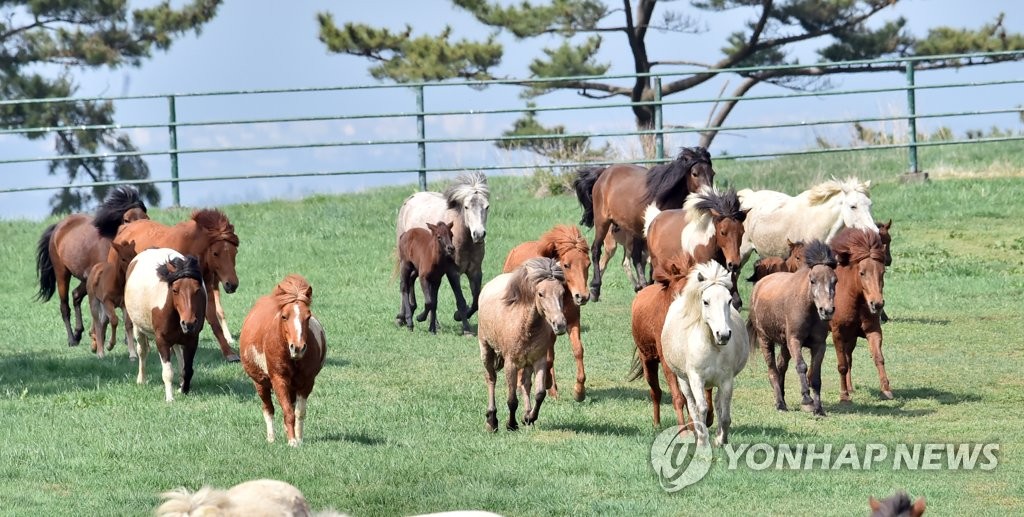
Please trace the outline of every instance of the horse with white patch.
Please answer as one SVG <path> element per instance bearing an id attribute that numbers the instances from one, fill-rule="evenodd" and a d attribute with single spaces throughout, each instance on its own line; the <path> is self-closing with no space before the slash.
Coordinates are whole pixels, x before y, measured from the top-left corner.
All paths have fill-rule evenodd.
<path id="1" fill-rule="evenodd" d="M 273 416 L 274 410 L 271 392 L 275 393 L 284 414 L 284 422 L 289 445 L 296 447 L 302 444 L 307 400 L 313 389 L 315 378 L 322 368 L 326 358 L 326 337 L 323 327 L 310 310 L 312 287 L 300 274 L 289 274 L 276 286 L 271 294 L 258 299 L 243 323 L 240 338 L 240 352 L 243 368 L 253 381 L 258 395 L 262 402 L 268 442 L 274 442 Z"/>
<path id="2" fill-rule="evenodd" d="M 149 349 L 149 339 L 154 339 L 161 363 L 166 402 L 173 401 L 172 390 L 173 370 L 170 362 L 172 350 L 177 355 L 181 378 L 180 393 L 188 394 L 193 373 L 193 363 L 206 310 L 207 296 L 198 259 L 193 256 L 185 256 L 170 248 L 152 248 L 140 253 L 129 263 L 125 279 L 124 303 L 127 314 L 134 324 L 132 331 L 138 350 L 138 384 L 145 384 L 145 364 Z"/>

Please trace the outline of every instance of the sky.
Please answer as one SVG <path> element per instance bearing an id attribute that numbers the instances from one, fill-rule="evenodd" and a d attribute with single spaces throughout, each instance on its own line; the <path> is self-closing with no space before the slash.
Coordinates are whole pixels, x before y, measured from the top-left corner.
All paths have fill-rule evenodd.
<path id="1" fill-rule="evenodd" d="M 137 68 L 77 72 L 78 96 L 112 96 L 381 84 L 368 75 L 366 59 L 329 53 L 318 38 L 317 12 L 332 12 L 338 25 L 350 20 L 399 30 L 411 23 L 416 34 L 435 34 L 450 24 L 456 37 L 480 39 L 490 31 L 445 0 L 395 0 L 374 2 L 227 0 L 199 36 L 188 35 Z M 404 112 L 415 111 L 415 95 L 410 89 L 178 98 L 176 109 L 179 122 Z M 415 145 L 401 145 L 186 154 L 179 159 L 181 177 L 229 176 L 278 172 L 362 170 L 412 168 L 418 161 Z M 178 144 L 181 149 L 416 138 L 414 118 L 403 118 L 205 126 L 178 129 Z M 359 190 L 385 184 L 414 184 L 416 174 L 374 175 L 182 183 L 182 205 L 206 206 Z M 905 93 L 882 94 L 739 103 L 727 124 L 752 124 L 891 115 L 905 111 Z M 1024 32 L 1024 3 L 993 0 L 905 0 L 878 15 L 875 24 L 904 15 L 913 34 L 921 36 L 934 26 L 978 27 L 1005 11 L 1005 25 L 1010 32 Z M 722 15 L 697 14 L 706 31 L 698 35 L 650 32 L 647 45 L 652 59 L 718 60 L 726 35 L 752 16 L 753 11 L 735 11 Z M 716 140 L 711 152 L 737 154 L 804 149 L 812 146 L 816 136 L 839 140 L 849 137 L 849 128 L 832 126 L 723 134 Z M 956 89 L 918 92 L 918 113 L 1008 108 L 1024 103 L 1017 85 L 974 90 Z M 515 87 L 495 86 L 480 90 L 458 87 L 427 89 L 426 110 L 517 109 L 525 105 Z M 483 143 L 433 143 L 427 146 L 428 166 L 466 167 L 507 164 L 525 159 Z M 497 136 L 512 125 L 517 113 L 426 117 L 428 138 Z M 621 107 L 596 110 L 545 112 L 538 116 L 545 125 L 563 124 L 570 131 L 629 131 L 635 126 L 629 109 Z M 1020 78 L 1024 64 L 1013 64 L 918 74 L 918 84 Z M 528 76 L 528 64 L 544 46 L 557 46 L 557 38 L 519 42 L 501 35 L 506 53 L 497 74 L 513 77 Z M 51 191 L 0 194 L 0 219 L 46 217 Z M 65 178 L 46 175 L 46 161 L 21 164 L 0 164 L 0 188 L 62 184 Z M 117 120 L 121 123 L 164 123 L 167 119 L 166 99 L 117 101 Z M 926 132 L 947 124 L 960 133 L 966 128 L 1022 127 L 1016 114 L 997 117 L 922 120 L 918 129 Z M 0 135 L 0 154 L 9 159 L 51 156 L 52 140 L 29 141 L 10 135 Z M 598 59 L 612 63 L 610 73 L 629 73 L 632 61 L 621 34 L 608 34 Z M 902 72 L 835 78 L 837 89 L 904 85 Z M 707 105 L 666 107 L 665 124 L 702 126 L 707 117 Z M 166 129 L 128 129 L 137 147 L 155 152 L 170 148 Z M 709 98 L 735 87 L 736 78 L 721 77 L 688 94 L 668 99 Z M 537 99 L 540 105 L 601 105 L 570 92 L 560 92 Z M 168 156 L 147 157 L 153 178 L 169 178 Z M 670 136 L 667 149 L 697 144 L 695 135 Z M 636 156 L 639 145 L 622 138 L 613 144 L 621 154 Z M 796 49 L 802 62 L 816 61 L 813 44 Z M 753 89 L 752 96 L 785 92 L 780 88 L 765 86 Z M 688 2 L 665 2 L 656 11 L 688 8 Z M 164 205 L 170 204 L 170 188 L 163 184 Z"/>

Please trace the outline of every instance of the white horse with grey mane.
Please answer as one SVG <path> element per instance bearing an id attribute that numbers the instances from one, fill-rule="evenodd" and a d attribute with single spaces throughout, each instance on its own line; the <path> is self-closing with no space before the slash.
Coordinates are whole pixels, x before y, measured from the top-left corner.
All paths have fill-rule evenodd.
<path id="1" fill-rule="evenodd" d="M 455 312 L 456 321 L 466 320 L 477 311 L 479 294 L 482 284 L 482 265 L 485 249 L 486 224 L 489 206 L 489 191 L 485 176 L 478 171 L 459 175 L 443 193 L 433 192 L 418 192 L 408 197 L 403 203 L 398 214 L 396 240 L 406 231 L 412 228 L 427 228 L 427 223 L 435 224 L 442 221 L 451 225 L 455 250 L 454 258 L 459 272 L 446 275 L 453 291 L 461 291 L 460 275 L 467 275 L 473 302 L 465 315 Z"/>

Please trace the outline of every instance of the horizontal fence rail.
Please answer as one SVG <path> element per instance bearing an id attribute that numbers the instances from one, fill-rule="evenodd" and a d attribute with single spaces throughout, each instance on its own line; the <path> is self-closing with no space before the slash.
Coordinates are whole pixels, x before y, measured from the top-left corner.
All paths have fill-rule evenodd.
<path id="1" fill-rule="evenodd" d="M 917 120 L 1021 114 L 1022 107 L 948 109 L 919 113 L 917 95 L 928 91 L 1006 86 L 1024 83 L 1024 78 L 916 84 L 915 65 L 921 61 L 987 59 L 998 61 L 990 66 L 1020 67 L 1024 52 L 997 52 L 909 58 L 714 70 L 677 70 L 647 75 L 653 79 L 653 100 L 634 103 L 590 100 L 586 103 L 536 105 L 524 108 L 514 95 L 504 97 L 504 105 L 481 101 L 478 107 L 470 102 L 469 93 L 457 108 L 429 110 L 425 107 L 438 91 L 461 88 L 468 92 L 499 86 L 541 85 L 592 80 L 634 80 L 638 75 L 623 75 L 402 84 L 341 86 L 285 89 L 197 92 L 109 97 L 82 97 L 0 100 L 0 106 L 27 104 L 102 102 L 118 103 L 118 115 L 124 102 L 165 102 L 162 107 L 147 108 L 148 121 L 109 124 L 0 128 L 0 138 L 38 137 L 59 132 L 119 131 L 162 132 L 166 140 L 134 151 L 12 156 L 7 153 L 0 159 L 0 178 L 5 177 L 5 168 L 42 162 L 133 157 L 146 158 L 151 170 L 166 168 L 167 174 L 144 179 L 8 186 L 0 179 L 0 194 L 72 188 L 86 188 L 122 184 L 171 184 L 172 203 L 180 206 L 179 184 L 231 180 L 308 178 L 378 174 L 417 174 L 420 188 L 427 189 L 427 174 L 457 172 L 469 169 L 485 171 L 518 171 L 544 167 L 583 167 L 594 163 L 569 159 L 556 162 L 520 157 L 506 163 L 428 163 L 428 156 L 437 162 L 437 146 L 469 144 L 502 144 L 513 148 L 515 143 L 593 138 L 609 141 L 649 136 L 656 141 L 654 156 L 619 160 L 601 160 L 601 164 L 616 163 L 653 164 L 665 161 L 665 137 L 698 135 L 711 130 L 723 135 L 769 129 L 806 128 L 871 123 L 906 124 L 906 142 L 768 151 L 721 154 L 714 159 L 745 159 L 887 149 L 907 149 L 909 173 L 918 173 L 917 149 L 934 146 L 1022 140 L 1020 133 L 977 138 L 918 141 Z M 901 85 L 815 91 L 793 91 L 737 97 L 698 95 L 682 98 L 662 98 L 661 82 L 698 75 L 771 71 L 797 68 L 883 70 L 874 74 L 904 75 Z M 887 115 L 737 123 L 713 127 L 698 125 L 666 125 L 666 110 L 740 100 L 742 106 L 757 102 L 797 102 L 808 99 L 850 98 L 900 92 L 907 93 L 903 112 Z M 332 150 L 352 148 L 386 149 L 393 154 L 406 153 L 417 160 L 400 166 L 374 166 L 371 158 L 347 167 L 314 167 L 303 170 L 272 170 L 253 166 L 228 174 L 194 174 L 195 165 L 181 166 L 180 161 L 192 155 Z M 647 130 L 628 129 L 593 131 L 574 129 L 543 135 L 501 135 L 502 127 L 456 135 L 440 135 L 426 121 L 463 120 L 491 120 L 487 117 L 518 115 L 529 112 L 572 119 L 578 113 L 609 112 L 608 118 L 633 121 L 627 109 L 642 106 L 654 107 L 654 128 Z M 336 110 L 329 105 L 312 115 L 201 117 L 208 110 L 190 104 L 224 98 L 263 99 L 269 96 L 356 95 L 411 89 L 416 99 L 406 110 L 397 109 L 389 102 L 379 104 L 380 112 L 370 112 L 360 100 L 343 103 L 345 108 L 360 107 L 353 113 L 322 114 Z M 213 144 L 182 143 L 183 132 L 199 130 L 221 131 L 221 135 L 245 134 L 254 128 L 295 124 L 333 124 L 344 128 L 345 138 L 330 137 L 297 141 L 242 144 L 221 142 Z M 374 122 L 398 136 L 368 138 L 354 137 L 353 123 Z M 162 164 L 152 161 L 163 155 L 168 159 Z M 927 75 L 932 71 L 918 71 L 917 75 Z"/>

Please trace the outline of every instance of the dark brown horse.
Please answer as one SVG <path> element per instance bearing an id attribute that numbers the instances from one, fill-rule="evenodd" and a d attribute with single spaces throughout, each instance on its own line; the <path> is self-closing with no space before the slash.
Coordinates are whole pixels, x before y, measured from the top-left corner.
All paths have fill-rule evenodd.
<path id="1" fill-rule="evenodd" d="M 151 247 L 173 249 L 185 255 L 196 256 L 199 260 L 208 299 L 206 306 L 206 318 L 220 346 L 223 355 L 229 362 L 236 362 L 240 359 L 231 347 L 225 331 L 217 315 L 218 311 L 216 305 L 219 299 L 218 283 L 223 282 L 226 293 L 234 293 L 238 286 L 238 280 L 235 268 L 239 240 L 227 216 L 217 209 L 194 210 L 190 219 L 172 226 L 168 226 L 149 220 L 135 221 L 124 226 L 117 234 L 115 240 L 123 244 L 134 241 L 136 253 Z M 130 329 L 132 323 L 129 319 L 126 323 L 126 329 Z M 117 257 L 109 256 L 108 261 L 113 262 Z"/>
<path id="2" fill-rule="evenodd" d="M 61 315 L 66 328 L 69 346 L 78 346 L 84 329 L 80 305 L 86 295 L 88 275 L 93 265 L 107 261 L 111 241 L 121 225 L 139 219 L 148 219 L 146 207 L 137 190 L 129 186 L 118 186 L 110 192 L 93 217 L 86 214 L 73 214 L 47 228 L 38 242 L 36 253 L 37 270 L 40 285 L 36 298 L 44 302 L 48 301 L 56 291 L 59 297 Z M 72 276 L 81 282 L 72 294 L 75 311 L 75 329 L 71 327 L 68 293 Z"/>
<path id="3" fill-rule="evenodd" d="M 674 161 L 656 166 L 650 170 L 634 165 L 614 165 L 580 170 L 573 184 L 578 199 L 584 210 L 580 223 L 595 229 L 591 252 L 593 264 L 600 264 L 602 250 L 608 233 L 614 225 L 627 234 L 619 242 L 633 242 L 632 249 L 628 250 L 635 272 L 634 290 L 638 291 L 646 285 L 645 263 L 643 259 L 646 243 L 643 237 L 644 209 L 651 204 L 662 210 L 681 208 L 688 194 L 713 185 L 714 173 L 709 153 L 703 147 L 684 148 Z M 591 286 L 592 300 L 598 302 L 603 272 L 600 268 L 595 268 Z"/>
<path id="4" fill-rule="evenodd" d="M 401 307 L 395 321 L 398 326 L 407 326 L 410 331 L 414 329 L 413 316 L 416 306 L 414 281 L 419 277 L 425 303 L 423 311 L 415 319 L 423 323 L 429 315 L 429 331 L 436 334 L 437 326 L 436 308 L 438 291 L 443 277 L 458 280 L 459 272 L 454 260 L 455 249 L 452 240 L 452 225 L 439 220 L 437 224 L 427 223 L 427 229 L 416 227 L 405 231 L 400 237 L 398 243 Z M 454 290 L 458 314 L 464 314 L 468 311 L 461 289 Z M 463 333 L 469 333 L 468 318 L 462 318 Z"/>
<path id="5" fill-rule="evenodd" d="M 883 398 L 892 400 L 893 396 L 885 369 L 882 348 L 882 336 L 880 316 L 884 305 L 883 293 L 885 266 L 885 251 L 878 234 L 869 230 L 845 229 L 832 240 L 831 245 L 839 264 L 836 272 L 838 279 L 835 298 L 836 314 L 829 323 L 837 355 L 840 378 L 840 401 L 850 401 L 850 393 L 853 389 L 852 376 L 852 355 L 858 337 L 867 339 L 878 374 Z"/>
<path id="6" fill-rule="evenodd" d="M 821 379 L 821 367 L 826 347 L 825 343 L 829 321 L 835 312 L 836 284 L 836 259 L 827 245 L 816 239 L 805 245 L 806 266 L 793 273 L 780 272 L 768 276 L 755 284 L 752 296 L 747 333 L 752 337 L 751 344 L 757 343 L 763 354 L 768 368 L 769 379 L 775 394 L 776 408 L 781 411 L 787 410 L 784 395 L 785 374 L 791 357 L 796 357 L 798 375 L 801 385 L 802 407 L 821 417 L 825 415 L 820 399 Z M 807 366 L 802 356 L 802 347 L 810 348 L 812 355 L 811 367 Z M 775 355 L 775 344 L 781 345 L 781 354 L 777 365 Z"/>
<path id="7" fill-rule="evenodd" d="M 878 227 L 880 239 L 885 251 L 885 256 L 884 265 L 888 267 L 892 265 L 891 244 L 892 239 L 891 234 L 891 229 L 893 222 L 890 218 L 887 223 L 881 223 L 880 221 L 876 221 L 876 226 Z"/>
<path id="8" fill-rule="evenodd" d="M 244 321 L 239 338 L 243 367 L 251 379 L 262 402 L 268 442 L 274 442 L 273 416 L 274 408 L 271 393 L 275 393 L 284 414 L 284 423 L 289 445 L 298 447 L 302 442 L 307 400 L 313 389 L 315 378 L 323 366 L 326 358 L 326 341 L 324 329 L 310 310 L 312 291 L 310 284 L 300 275 L 290 274 L 277 285 L 271 294 L 258 299 Z"/>
<path id="9" fill-rule="evenodd" d="M 789 251 L 785 258 L 768 256 L 758 259 L 754 265 L 754 272 L 747 280 L 750 282 L 755 283 L 766 276 L 776 272 L 794 272 L 805 265 L 804 248 L 804 244 L 801 240 L 795 243 L 787 239 Z"/>
<path id="10" fill-rule="evenodd" d="M 564 273 L 566 288 L 563 298 L 563 312 L 566 319 L 567 331 L 577 366 L 577 374 L 574 389 L 574 396 L 577 401 L 585 400 L 585 383 L 586 377 L 583 359 L 584 350 L 581 338 L 581 306 L 587 303 L 590 296 L 587 280 L 591 263 L 588 253 L 589 249 L 587 242 L 577 227 L 564 225 L 557 225 L 537 240 L 525 242 L 510 250 L 503 267 L 503 273 L 510 273 L 529 259 L 543 257 L 555 259 L 561 267 Z M 555 352 L 553 347 L 547 352 L 547 361 L 551 383 L 549 394 L 557 398 L 558 391 L 553 368 Z"/>

